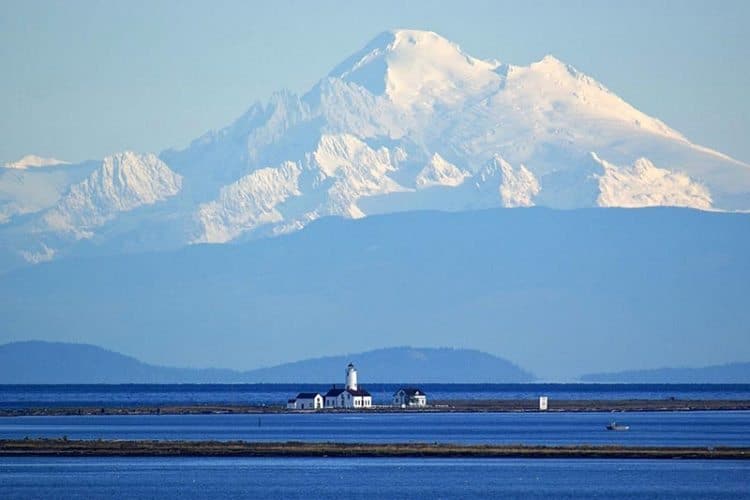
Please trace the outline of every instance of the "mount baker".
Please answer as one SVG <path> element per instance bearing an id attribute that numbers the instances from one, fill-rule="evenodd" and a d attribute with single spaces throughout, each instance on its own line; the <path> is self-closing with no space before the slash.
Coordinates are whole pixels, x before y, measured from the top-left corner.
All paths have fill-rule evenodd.
<path id="1" fill-rule="evenodd" d="M 266 103 L 256 103 L 230 126 L 201 136 L 183 150 L 167 150 L 158 155 L 122 152 L 97 161 L 76 164 L 30 156 L 0 168 L 0 271 L 70 255 L 171 249 L 194 243 L 221 243 L 292 232 L 321 217 L 333 215 L 354 218 L 375 214 L 424 209 L 455 211 L 494 207 L 544 206 L 554 208 L 677 206 L 708 210 L 743 211 L 750 209 L 750 166 L 692 142 L 660 121 L 635 109 L 596 81 L 550 55 L 526 67 L 476 59 L 432 31 L 398 30 L 381 34 L 336 67 L 303 96 L 280 91 Z"/>

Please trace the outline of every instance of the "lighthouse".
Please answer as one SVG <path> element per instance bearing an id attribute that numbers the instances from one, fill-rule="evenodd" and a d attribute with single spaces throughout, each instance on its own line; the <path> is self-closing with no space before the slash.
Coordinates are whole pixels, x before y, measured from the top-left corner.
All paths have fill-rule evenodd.
<path id="1" fill-rule="evenodd" d="M 345 375 L 345 388 L 338 388 L 334 385 L 324 396 L 324 408 L 366 409 L 372 407 L 372 397 L 370 393 L 364 389 L 358 386 L 357 375 L 357 371 L 352 362 L 346 366 Z"/>
<path id="2" fill-rule="evenodd" d="M 356 369 L 352 363 L 349 363 L 346 369 L 346 384 L 345 389 L 353 391 L 357 391 L 357 373 Z"/>
<path id="3" fill-rule="evenodd" d="M 357 371 L 353 363 L 349 363 L 346 368 L 345 373 L 345 386 L 343 389 L 334 385 L 324 396 L 317 393 L 299 393 L 297 398 L 288 400 L 287 409 L 296 410 L 310 410 L 342 408 L 345 409 L 367 409 L 372 407 L 372 396 L 367 390 L 358 387 L 357 375 Z"/>

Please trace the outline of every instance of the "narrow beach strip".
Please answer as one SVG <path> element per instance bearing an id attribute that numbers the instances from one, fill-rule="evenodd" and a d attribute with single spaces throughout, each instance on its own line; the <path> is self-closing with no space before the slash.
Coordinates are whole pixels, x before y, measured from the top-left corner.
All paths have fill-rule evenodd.
<path id="1" fill-rule="evenodd" d="M 538 400 L 455 400 L 435 401 L 425 408 L 400 408 L 386 405 L 365 409 L 288 410 L 280 405 L 199 404 L 195 405 L 125 406 L 103 406 L 4 408 L 0 409 L 0 417 L 41 416 L 142 415 L 234 414 L 312 413 L 316 412 L 323 413 L 418 413 L 479 412 L 539 412 Z M 703 411 L 750 411 L 750 400 L 705 400 L 653 399 L 629 399 L 627 400 L 550 400 L 547 412 L 591 412 Z"/>
<path id="2" fill-rule="evenodd" d="M 562 458 L 633 459 L 750 459 L 750 447 L 669 447 L 604 445 L 600 446 L 579 445 L 563 446 L 489 445 L 471 445 L 412 443 L 375 444 L 359 443 L 254 442 L 238 441 L 223 442 L 213 441 L 148 441 L 37 439 L 0 440 L 0 456 L 47 456 L 66 457 L 105 456 L 128 457 L 177 457 L 182 456 L 205 457 L 382 457 L 405 458 L 412 457 L 435 458 Z"/>

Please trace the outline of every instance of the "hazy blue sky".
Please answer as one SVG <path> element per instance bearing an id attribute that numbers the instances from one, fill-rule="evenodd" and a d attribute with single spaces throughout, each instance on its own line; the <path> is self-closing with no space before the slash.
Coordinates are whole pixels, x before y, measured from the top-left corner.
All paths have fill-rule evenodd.
<path id="1" fill-rule="evenodd" d="M 750 162 L 750 99 L 746 96 L 750 83 L 749 1 L 570 1 L 504 2 L 496 0 L 347 2 L 343 1 L 133 1 L 0 1 L 0 163 L 32 152 L 72 160 L 95 158 L 119 150 L 155 151 L 183 146 L 206 130 L 227 125 L 257 99 L 265 99 L 276 89 L 303 92 L 333 67 L 384 29 L 403 27 L 434 30 L 461 45 L 466 52 L 478 57 L 525 65 L 550 53 L 594 77 L 641 110 L 659 118 L 697 142 Z"/>

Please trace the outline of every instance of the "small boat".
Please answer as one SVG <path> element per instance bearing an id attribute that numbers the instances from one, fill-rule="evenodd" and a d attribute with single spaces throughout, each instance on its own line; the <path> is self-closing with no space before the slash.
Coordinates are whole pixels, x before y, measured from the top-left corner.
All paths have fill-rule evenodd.
<path id="1" fill-rule="evenodd" d="M 612 421 L 606 427 L 607 430 L 616 431 L 626 431 L 630 429 L 629 425 L 620 424 L 616 423 L 618 422 Z"/>

